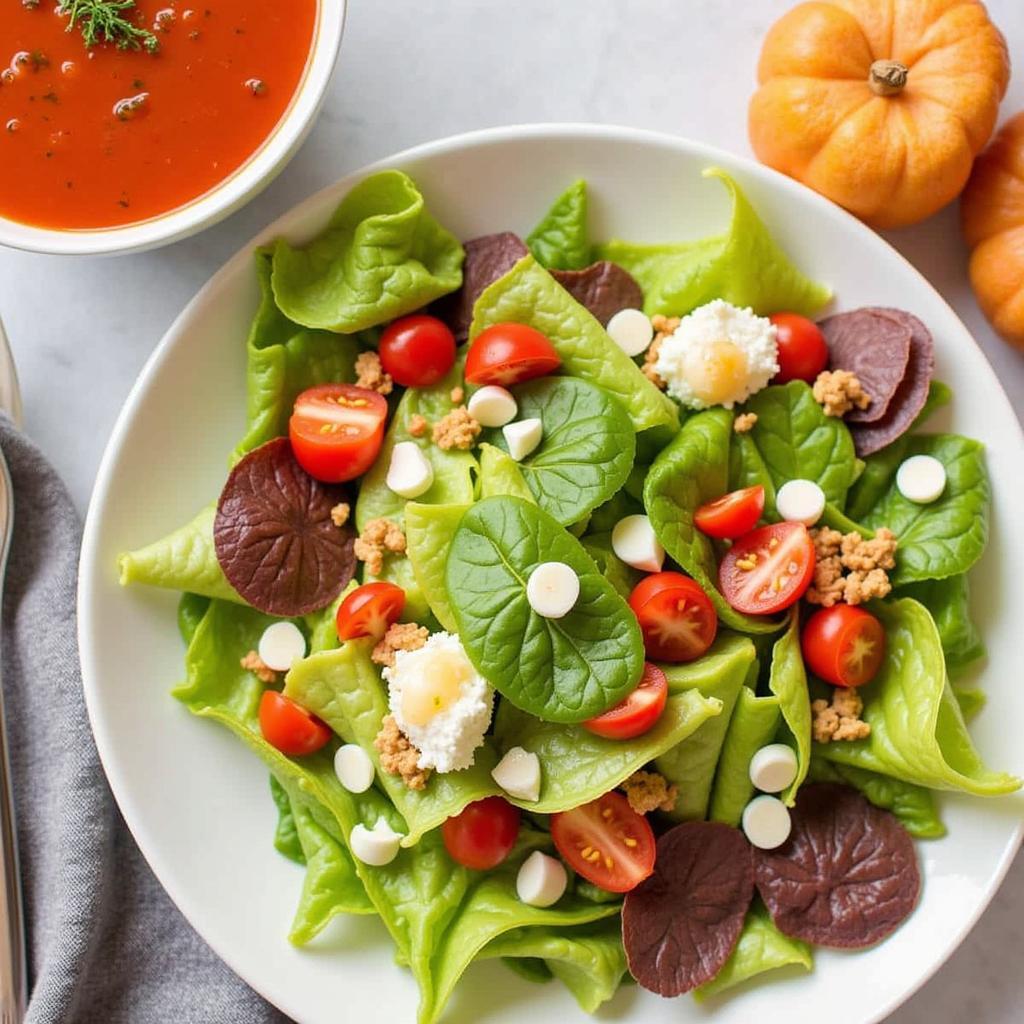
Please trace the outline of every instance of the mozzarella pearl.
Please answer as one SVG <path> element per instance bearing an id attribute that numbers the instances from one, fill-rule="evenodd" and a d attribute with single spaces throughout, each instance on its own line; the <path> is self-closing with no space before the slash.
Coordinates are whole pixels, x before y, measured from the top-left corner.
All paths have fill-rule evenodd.
<path id="1" fill-rule="evenodd" d="M 541 780 L 540 760 L 536 753 L 527 752 L 524 748 L 516 746 L 510 749 L 501 759 L 491 773 L 496 783 L 509 795 L 517 799 L 534 802 L 539 799 Z"/>
<path id="2" fill-rule="evenodd" d="M 781 518 L 786 521 L 801 523 L 809 527 L 817 523 L 824 511 L 826 502 L 825 494 L 820 486 L 813 481 L 804 479 L 794 479 L 786 482 L 779 489 L 776 495 L 776 508 Z"/>
<path id="3" fill-rule="evenodd" d="M 720 340 L 706 347 L 694 346 L 687 351 L 683 361 L 684 375 L 696 397 L 708 405 L 720 404 L 742 389 L 747 376 L 747 358 L 742 348 L 728 340 Z"/>
<path id="4" fill-rule="evenodd" d="M 463 684 L 473 677 L 473 668 L 467 658 L 454 652 L 438 651 L 428 659 L 424 658 L 419 673 L 406 682 L 402 689 L 401 712 L 403 720 L 413 726 L 420 727 L 425 726 L 438 714 L 445 710 L 460 698 Z"/>
<path id="5" fill-rule="evenodd" d="M 749 767 L 749 778 L 757 789 L 767 793 L 778 793 L 791 784 L 797 776 L 798 764 L 796 754 L 789 745 L 781 743 L 774 743 L 761 748 L 752 757 Z"/>
<path id="6" fill-rule="evenodd" d="M 517 461 L 521 461 L 536 449 L 542 440 L 542 421 L 538 418 L 529 418 L 509 423 L 502 428 L 511 457 Z"/>
<path id="7" fill-rule="evenodd" d="M 748 803 L 742 814 L 742 828 L 751 844 L 762 849 L 773 849 L 783 844 L 789 836 L 791 829 L 790 813 L 782 801 L 773 796 L 761 795 L 756 797 Z"/>
<path id="8" fill-rule="evenodd" d="M 352 854 L 360 861 L 371 866 L 385 866 L 395 859 L 399 851 L 402 835 L 393 831 L 388 823 L 383 819 L 378 819 L 371 831 L 361 824 L 355 825 L 350 834 L 349 843 Z"/>
<path id="9" fill-rule="evenodd" d="M 939 498 L 946 486 L 947 476 L 943 464 L 936 458 L 926 455 L 916 455 L 907 459 L 899 466 L 896 476 L 896 485 L 901 494 L 909 501 L 920 504 L 928 504 Z"/>
<path id="10" fill-rule="evenodd" d="M 303 658 L 306 652 L 306 641 L 301 631 L 293 623 L 282 621 L 269 625 L 260 638 L 257 652 L 261 660 L 272 670 L 284 672 L 291 668 L 293 661 Z"/>
<path id="11" fill-rule="evenodd" d="M 550 619 L 558 619 L 567 614 L 573 607 L 578 599 L 580 591 L 579 577 L 571 567 L 561 562 L 546 562 L 538 565 L 531 574 L 527 582 L 526 594 L 529 605 L 537 614 Z"/>
<path id="12" fill-rule="evenodd" d="M 336 775 L 342 786 L 350 793 L 363 793 L 373 784 L 375 773 L 374 763 L 359 744 L 344 744 L 336 751 L 333 762 Z"/>
<path id="13" fill-rule="evenodd" d="M 517 403 L 513 395 L 506 389 L 498 385 L 487 385 L 474 392 L 468 403 L 468 413 L 484 427 L 502 427 L 514 419 L 518 411 Z"/>
<path id="14" fill-rule="evenodd" d="M 661 572 L 665 556 L 665 550 L 657 538 L 648 516 L 641 514 L 626 516 L 616 524 L 612 532 L 612 548 L 617 557 L 627 564 L 642 571 L 651 572 Z"/>
<path id="15" fill-rule="evenodd" d="M 627 308 L 619 311 L 611 317 L 607 324 L 606 329 L 613 341 L 630 357 L 634 357 L 642 353 L 650 344 L 654 335 L 654 329 L 649 317 L 640 310 Z"/>
<path id="16" fill-rule="evenodd" d="M 523 863 L 518 872 L 516 883 L 518 897 L 524 903 L 531 906 L 542 908 L 550 907 L 559 900 L 564 893 L 567 886 L 567 874 L 564 866 L 560 861 L 539 851 L 534 851 Z"/>
<path id="17" fill-rule="evenodd" d="M 386 486 L 399 496 L 409 499 L 415 498 L 426 492 L 431 487 L 434 477 L 433 466 L 416 443 L 409 441 L 397 443 L 393 449 L 386 479 Z"/>

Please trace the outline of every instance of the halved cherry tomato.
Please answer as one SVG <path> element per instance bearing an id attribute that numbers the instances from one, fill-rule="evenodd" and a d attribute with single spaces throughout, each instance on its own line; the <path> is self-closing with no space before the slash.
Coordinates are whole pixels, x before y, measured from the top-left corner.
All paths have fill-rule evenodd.
<path id="1" fill-rule="evenodd" d="M 379 640 L 383 637 L 389 626 L 398 620 L 405 606 L 406 594 L 400 586 L 384 581 L 375 581 L 357 587 L 343 599 L 336 613 L 336 629 L 340 641 L 370 636 Z"/>
<path id="2" fill-rule="evenodd" d="M 482 331 L 473 342 L 467 354 L 465 377 L 467 381 L 475 385 L 493 384 L 506 386 L 552 373 L 561 365 L 560 357 L 547 337 L 535 329 L 523 324 L 509 322 L 496 324 Z"/>
<path id="3" fill-rule="evenodd" d="M 728 603 L 738 611 L 749 614 L 771 614 L 789 607 L 803 595 L 813 578 L 816 559 L 813 543 L 806 527 L 802 523 L 784 522 L 756 529 L 736 540 L 721 562 L 719 568 L 719 581 L 721 590 Z"/>
<path id="4" fill-rule="evenodd" d="M 647 654 L 653 660 L 675 662 L 691 661 L 703 655 L 713 642 L 717 631 L 717 616 L 709 598 L 694 580 L 677 572 L 666 571 L 645 576 L 632 591 L 628 602 L 639 621 Z"/>
<path id="5" fill-rule="evenodd" d="M 885 654 L 886 639 L 883 625 L 874 615 L 860 607 L 837 603 L 832 607 L 820 609 L 810 616 L 802 631 L 801 644 L 804 660 L 812 672 L 827 682 L 839 687 L 857 687 L 870 682 L 878 672 Z"/>
<path id="6" fill-rule="evenodd" d="M 699 507 L 694 516 L 694 523 L 706 535 L 721 539 L 732 539 L 743 535 L 755 527 L 763 512 L 765 501 L 765 493 L 763 485 L 755 485 L 750 487 L 728 493 L 721 497 Z"/>
<path id="7" fill-rule="evenodd" d="M 456 861 L 466 867 L 478 870 L 489 870 L 503 862 L 514 847 L 518 834 L 520 819 L 520 810 L 499 796 L 492 796 L 471 803 L 458 814 L 447 819 L 442 826 L 442 837 L 449 855 Z"/>
<path id="8" fill-rule="evenodd" d="M 421 314 L 402 318 L 391 323 L 381 335 L 378 348 L 383 369 L 401 386 L 422 388 L 432 386 L 444 377 L 455 363 L 456 347 L 453 333 L 443 322 L 435 317 Z"/>
<path id="9" fill-rule="evenodd" d="M 553 814 L 550 819 L 551 836 L 560 855 L 576 872 L 598 887 L 610 892 L 627 892 L 653 873 L 656 854 L 655 836 L 646 818 L 633 810 L 622 793 L 611 791 L 595 800 L 569 811 Z"/>
<path id="10" fill-rule="evenodd" d="M 792 312 L 780 312 L 772 315 L 770 319 L 777 329 L 778 359 L 780 370 L 773 379 L 773 383 L 782 384 L 792 380 L 802 380 L 813 384 L 819 373 L 825 369 L 829 356 L 827 344 L 821 331 L 813 321 Z"/>
<path id="11" fill-rule="evenodd" d="M 374 462 L 381 447 L 388 409 L 386 400 L 376 392 L 346 384 L 324 384 L 306 390 L 297 397 L 289 423 L 289 436 L 296 459 L 305 471 L 318 480 L 330 483 L 337 483 L 353 479 L 364 473 Z"/>
<path id="12" fill-rule="evenodd" d="M 275 690 L 268 690 L 263 693 L 260 703 L 258 715 L 261 731 L 267 742 L 286 755 L 299 756 L 311 754 L 322 748 L 331 738 L 331 728 L 292 699 Z"/>
<path id="13" fill-rule="evenodd" d="M 650 662 L 645 662 L 639 685 L 625 699 L 604 713 L 582 723 L 589 731 L 605 738 L 617 740 L 631 739 L 648 731 L 659 719 L 666 705 L 668 694 L 668 684 L 664 672 Z"/>

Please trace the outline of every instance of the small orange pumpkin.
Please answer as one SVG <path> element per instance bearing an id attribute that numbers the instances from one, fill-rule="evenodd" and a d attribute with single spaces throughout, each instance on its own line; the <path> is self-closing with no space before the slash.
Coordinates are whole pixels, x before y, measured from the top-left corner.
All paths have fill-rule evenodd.
<path id="1" fill-rule="evenodd" d="M 829 197 L 877 228 L 891 228 L 918 222 L 955 198 L 967 182 L 973 160 L 990 138 L 1010 73 L 1005 41 L 978 0 L 815 0 L 795 7 L 774 24 L 765 39 L 758 68 L 759 89 L 752 98 L 749 113 L 749 138 L 759 159 Z"/>
<path id="2" fill-rule="evenodd" d="M 961 217 L 964 236 L 972 251 L 969 268 L 971 283 L 982 310 L 997 332 L 1013 345 L 1024 351 L 1024 110 L 1005 124 L 989 147 L 978 159 L 961 202 Z"/>

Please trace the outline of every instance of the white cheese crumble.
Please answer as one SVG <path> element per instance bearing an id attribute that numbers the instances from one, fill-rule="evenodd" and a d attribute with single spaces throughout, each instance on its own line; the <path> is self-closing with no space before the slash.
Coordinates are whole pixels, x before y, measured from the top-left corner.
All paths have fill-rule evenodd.
<path id="1" fill-rule="evenodd" d="M 473 765 L 475 751 L 483 742 L 493 711 L 493 690 L 470 662 L 458 637 L 443 631 L 430 635 L 423 647 L 410 651 L 396 650 L 394 667 L 384 667 L 382 674 L 388 686 L 390 710 L 399 729 L 419 751 L 418 767 L 443 773 L 465 769 Z"/>
<path id="2" fill-rule="evenodd" d="M 675 331 L 663 339 L 654 368 L 658 375 L 666 382 L 668 393 L 683 405 L 695 409 L 703 409 L 718 405 L 729 409 L 764 388 L 779 370 L 776 328 L 767 318 L 756 316 L 750 308 L 738 308 L 723 300 L 714 300 L 684 316 Z"/>

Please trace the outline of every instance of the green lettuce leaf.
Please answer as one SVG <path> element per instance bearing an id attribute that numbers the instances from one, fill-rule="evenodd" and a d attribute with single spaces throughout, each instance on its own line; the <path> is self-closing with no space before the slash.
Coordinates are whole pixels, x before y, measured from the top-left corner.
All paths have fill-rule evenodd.
<path id="1" fill-rule="evenodd" d="M 712 601 L 722 624 L 746 633 L 776 632 L 782 626 L 782 621 L 745 615 L 734 610 L 719 592 L 717 584 L 717 562 L 711 540 L 694 526 L 693 517 L 699 506 L 726 493 L 728 486 L 729 447 L 732 434 L 733 413 L 717 407 L 688 418 L 674 440 L 656 458 L 646 477 L 643 498 L 653 529 L 669 555 L 700 584 Z"/>
<path id="2" fill-rule="evenodd" d="M 961 574 L 944 579 L 925 581 L 901 587 L 897 595 L 910 597 L 922 604 L 929 610 L 936 624 L 946 661 L 947 668 L 951 673 L 962 668 L 985 655 L 985 646 L 980 633 L 970 616 L 970 594 L 967 576 Z"/>
<path id="3" fill-rule="evenodd" d="M 601 573 L 622 597 L 627 600 L 632 590 L 642 578 L 643 574 L 625 563 L 614 553 L 610 532 L 602 533 L 592 533 L 588 532 L 581 539 L 584 549 L 593 560 Z"/>
<path id="4" fill-rule="evenodd" d="M 832 290 L 803 276 L 773 239 L 734 179 L 720 168 L 707 168 L 703 176 L 719 178 L 729 191 L 733 205 L 730 227 L 724 235 L 678 244 L 647 245 L 615 241 L 597 247 L 598 258 L 611 260 L 628 270 L 642 287 L 645 298 L 644 309 L 648 314 L 683 315 L 717 297 L 764 315 L 786 308 L 810 316 L 829 301 Z"/>
<path id="5" fill-rule="evenodd" d="M 968 734 L 960 708 L 946 677 L 944 660 L 938 631 L 926 608 L 910 598 L 872 603 L 871 607 L 886 628 L 887 649 L 880 671 L 872 682 L 858 690 L 864 702 L 863 718 L 871 725 L 871 735 L 863 740 L 823 744 L 820 755 L 831 762 L 862 768 L 932 789 L 959 790 L 983 796 L 1006 794 L 1020 789 L 1021 781 L 1010 775 L 986 769 Z"/>
<path id="6" fill-rule="evenodd" d="M 270 778 L 271 795 L 278 812 L 278 821 L 275 829 L 274 846 L 285 857 L 301 865 L 306 865 L 306 859 L 299 836 L 290 798 L 275 776 L 271 773 Z"/>
<path id="7" fill-rule="evenodd" d="M 536 499 L 525 479 L 518 463 L 504 449 L 482 441 L 478 447 L 479 469 L 479 495 L 480 499 L 497 496 L 508 495 L 521 498 L 535 504 Z"/>
<path id="8" fill-rule="evenodd" d="M 765 489 L 765 508 L 768 515 L 774 516 L 776 506 L 775 489 L 772 475 L 769 471 L 761 452 L 749 432 L 734 434 L 730 445 L 728 490 L 731 491 L 759 485 Z"/>
<path id="9" fill-rule="evenodd" d="M 798 611 L 794 608 L 787 630 L 774 645 L 769 676 L 769 690 L 778 698 L 787 740 L 797 753 L 798 770 L 795 779 L 779 797 L 789 806 L 794 806 L 797 792 L 807 773 L 811 754 L 811 711 L 807 676 L 801 652 Z"/>
<path id="10" fill-rule="evenodd" d="M 583 268 L 590 264 L 590 249 L 587 230 L 587 202 L 586 183 L 582 179 L 574 182 L 561 194 L 538 224 L 526 238 L 526 244 L 537 261 L 547 269 L 574 270 Z"/>
<path id="11" fill-rule="evenodd" d="M 504 322 L 525 323 L 537 329 L 549 339 L 561 357 L 563 372 L 602 387 L 621 402 L 629 415 L 637 432 L 658 426 L 675 430 L 678 424 L 677 406 L 643 375 L 638 367 L 610 338 L 600 323 L 540 266 L 531 255 L 522 259 L 504 276 L 485 289 L 476 302 L 470 334 L 471 340 L 487 327 Z"/>
<path id="12" fill-rule="evenodd" d="M 960 707 L 965 722 L 970 722 L 984 709 L 988 697 L 982 689 L 975 687 L 966 688 L 960 687 L 954 687 L 954 695 Z"/>
<path id="13" fill-rule="evenodd" d="M 446 583 L 459 635 L 469 657 L 483 677 L 514 705 L 551 722 L 579 722 L 607 710 L 633 690 L 642 672 L 644 656 L 642 639 L 636 617 L 599 571 L 579 542 L 542 510 L 517 497 L 492 497 L 477 503 L 463 515 L 450 546 L 446 569 Z M 579 578 L 580 594 L 575 606 L 561 619 L 545 619 L 532 609 L 526 597 L 527 580 L 537 564 L 557 560 L 570 566 Z"/>
<path id="14" fill-rule="evenodd" d="M 304 248 L 294 248 L 281 238 L 274 244 L 272 282 L 276 305 L 287 318 L 303 326 L 351 334 L 414 311 L 460 286 L 463 249 L 458 240 L 434 220 L 414 182 L 398 170 L 386 170 L 365 178 L 345 196 L 323 232 Z"/>
<path id="15" fill-rule="evenodd" d="M 456 631 L 455 617 L 449 599 L 445 576 L 446 563 L 451 540 L 462 517 L 471 505 L 427 505 L 410 501 L 405 507 L 405 522 L 408 557 L 419 588 L 430 609 L 443 628 L 451 633 Z"/>
<path id="16" fill-rule="evenodd" d="M 186 646 L 190 643 L 196 629 L 209 607 L 210 599 L 201 595 L 186 592 L 181 595 L 178 603 L 177 618 L 179 632 Z"/>
<path id="17" fill-rule="evenodd" d="M 542 440 L 538 447 L 517 465 L 538 505 L 561 524 L 567 526 L 577 523 L 620 490 L 632 469 L 636 443 L 631 421 L 622 405 L 605 390 L 580 379 L 569 377 L 544 377 L 513 387 L 520 419 L 540 418 L 543 428 Z M 503 451 L 508 452 L 507 442 L 500 428 L 486 432 L 488 441 Z"/>

